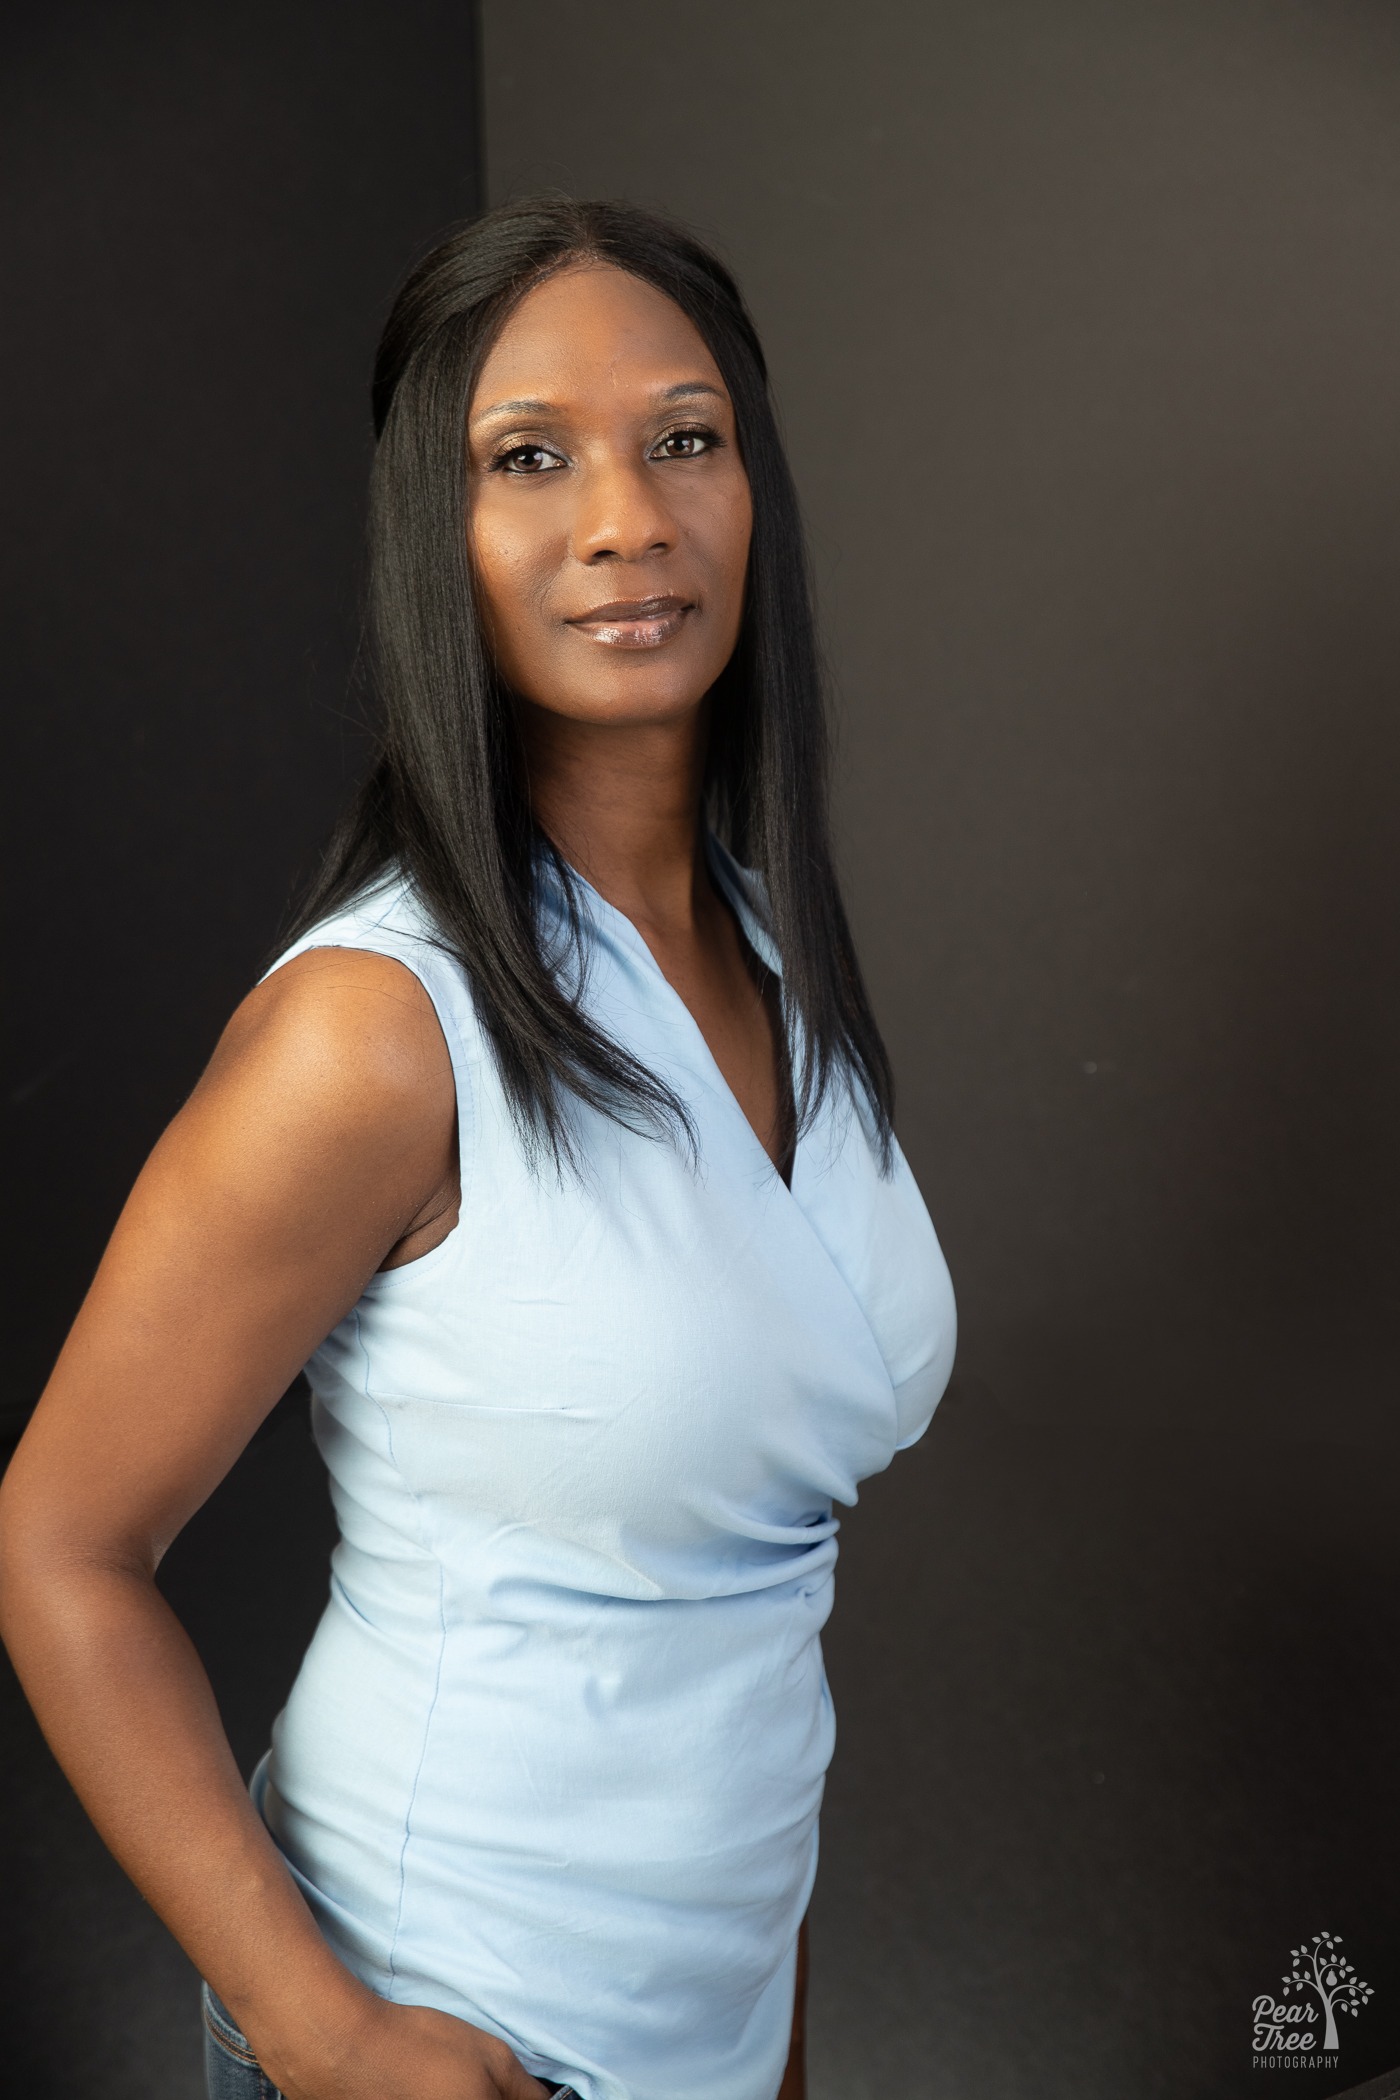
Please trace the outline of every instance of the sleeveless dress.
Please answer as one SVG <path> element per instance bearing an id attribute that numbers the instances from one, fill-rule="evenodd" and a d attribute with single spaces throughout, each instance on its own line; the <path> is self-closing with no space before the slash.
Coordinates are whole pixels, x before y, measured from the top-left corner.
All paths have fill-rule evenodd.
<path id="1" fill-rule="evenodd" d="M 572 2083 L 587 2100 L 774 2100 L 788 2053 L 798 1931 L 816 1875 L 819 1808 L 835 1730 L 819 1637 L 832 1603 L 838 1504 L 924 1432 L 949 1377 L 956 1329 L 951 1281 L 903 1153 L 881 1178 L 863 1110 L 839 1090 L 798 1145 L 789 1189 L 766 1156 L 684 1004 L 627 918 L 581 881 L 587 1009 L 685 1100 L 699 1135 L 698 1158 L 570 1102 L 584 1174 L 565 1179 L 525 1159 L 466 982 L 400 879 L 389 879 L 286 951 L 333 945 L 384 953 L 414 971 L 433 1001 L 451 1056 L 459 1105 L 461 1222 L 425 1257 L 378 1275 L 308 1363 L 314 1427 L 340 1525 L 327 1605 L 251 1791 L 332 1948 L 380 1996 L 440 2008 L 506 2039 L 536 2077 Z M 710 837 L 711 867 L 754 949 L 776 972 L 762 884 Z M 563 900 L 546 877 L 540 909 L 562 927 Z"/>

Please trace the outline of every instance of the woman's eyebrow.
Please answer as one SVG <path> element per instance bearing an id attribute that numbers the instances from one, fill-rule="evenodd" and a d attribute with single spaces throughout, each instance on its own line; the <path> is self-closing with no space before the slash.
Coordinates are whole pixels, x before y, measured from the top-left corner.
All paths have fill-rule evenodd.
<path id="1" fill-rule="evenodd" d="M 555 404 L 539 399 L 516 399 L 497 403 L 476 412 L 471 420 L 478 421 L 506 414 L 546 414 L 552 412 Z"/>
<path id="2" fill-rule="evenodd" d="M 506 415 L 536 415 L 558 413 L 558 404 L 538 398 L 519 398 L 496 403 L 478 411 L 472 418 L 473 422 L 480 422 Z M 728 399 L 723 390 L 707 382 L 695 380 L 677 383 L 662 390 L 657 397 L 658 401 L 669 402 L 688 397 L 704 395 L 720 400 Z"/>

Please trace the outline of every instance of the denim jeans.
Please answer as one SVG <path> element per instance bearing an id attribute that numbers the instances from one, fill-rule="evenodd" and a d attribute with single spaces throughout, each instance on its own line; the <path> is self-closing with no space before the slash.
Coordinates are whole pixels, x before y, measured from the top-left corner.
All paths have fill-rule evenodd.
<path id="1" fill-rule="evenodd" d="M 208 2100 L 280 2100 L 279 2091 L 263 2073 L 246 2040 L 228 2011 L 206 1983 L 201 1986 L 205 2072 Z"/>
<path id="2" fill-rule="evenodd" d="M 206 1983 L 202 1985 L 201 1996 L 204 2032 L 205 2071 L 208 2100 L 281 2100 L 280 2092 L 265 2075 L 231 2014 Z M 556 2100 L 579 2100 L 573 2088 L 544 2080 L 540 2081 Z"/>

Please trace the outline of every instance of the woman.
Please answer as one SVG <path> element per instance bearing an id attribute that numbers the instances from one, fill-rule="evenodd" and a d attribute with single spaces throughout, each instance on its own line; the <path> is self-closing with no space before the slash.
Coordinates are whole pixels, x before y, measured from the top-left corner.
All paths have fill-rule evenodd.
<path id="1" fill-rule="evenodd" d="M 376 367 L 369 624 L 385 721 L 383 751 L 277 964 L 236 1011 L 205 1075 L 144 1168 L 3 1490 L 3 1632 L 47 1735 L 104 1838 L 203 1974 L 211 2092 L 325 2100 L 521 2100 L 569 2085 L 587 2100 L 770 2100 L 802 2094 L 800 1955 L 833 1722 L 819 1648 L 836 1553 L 834 1505 L 925 1429 L 949 1374 L 955 1320 L 946 1266 L 892 1129 L 889 1066 L 862 987 L 828 852 L 820 696 L 797 513 L 752 325 L 725 269 L 682 232 L 632 208 L 549 199 L 509 206 L 451 237 L 411 274 L 389 318 Z M 249 1793 L 240 1781 L 201 1665 L 152 1581 L 158 1560 L 304 1364 L 341 1528 L 327 1609 Z"/>

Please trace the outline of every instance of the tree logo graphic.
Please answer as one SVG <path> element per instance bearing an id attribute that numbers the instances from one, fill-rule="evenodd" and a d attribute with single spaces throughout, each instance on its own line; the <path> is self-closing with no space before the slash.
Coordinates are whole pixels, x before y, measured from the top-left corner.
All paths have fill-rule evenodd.
<path id="1" fill-rule="evenodd" d="M 1253 2068 L 1258 2069 L 1299 2068 L 1336 2069 L 1339 2013 L 1355 2016 L 1374 1994 L 1342 1952 L 1342 1936 L 1321 1931 L 1307 1944 L 1290 1950 L 1291 1970 L 1283 1976 L 1284 1999 L 1265 1992 L 1254 2000 Z"/>
<path id="2" fill-rule="evenodd" d="M 1289 1950 L 1293 1969 L 1282 1978 L 1285 1985 L 1295 1984 L 1315 1992 L 1325 2015 L 1325 2031 L 1321 2046 L 1324 2052 L 1336 2052 L 1339 2046 L 1337 2023 L 1337 2013 L 1357 2015 L 1362 2007 L 1374 1994 L 1371 1986 L 1360 1979 L 1352 1963 L 1340 1953 L 1343 1936 L 1324 1932 L 1313 1935 L 1312 1946 Z"/>

